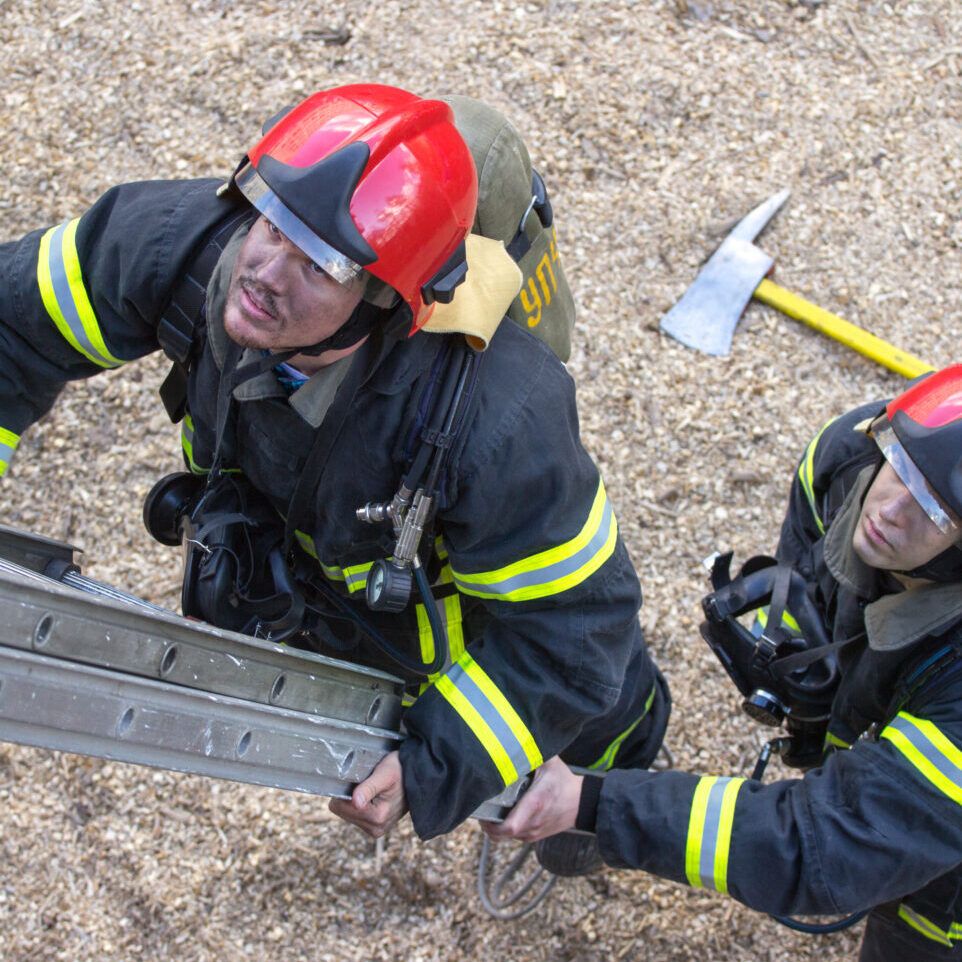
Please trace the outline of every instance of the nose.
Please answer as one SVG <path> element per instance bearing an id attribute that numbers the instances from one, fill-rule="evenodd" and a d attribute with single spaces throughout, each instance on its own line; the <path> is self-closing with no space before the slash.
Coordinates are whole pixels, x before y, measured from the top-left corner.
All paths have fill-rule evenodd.
<path id="1" fill-rule="evenodd" d="M 256 271 L 257 279 L 266 286 L 276 291 L 283 287 L 289 274 L 289 268 L 293 258 L 300 254 L 287 238 L 276 234 L 272 239 L 273 243 L 265 249 Z"/>
<path id="2" fill-rule="evenodd" d="M 922 510 L 909 490 L 903 485 L 899 485 L 897 490 L 893 491 L 882 503 L 879 508 L 879 513 L 882 518 L 893 525 L 902 525 L 913 509 Z"/>

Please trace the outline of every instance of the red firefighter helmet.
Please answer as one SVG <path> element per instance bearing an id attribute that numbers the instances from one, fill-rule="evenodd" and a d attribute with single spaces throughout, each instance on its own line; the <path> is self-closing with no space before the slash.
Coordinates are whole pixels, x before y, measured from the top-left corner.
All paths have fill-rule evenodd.
<path id="1" fill-rule="evenodd" d="M 441 101 L 427 100 L 395 87 L 361 83 L 318 92 L 273 120 L 233 177 L 243 195 L 317 264 L 344 285 L 365 278 L 365 299 L 379 304 L 386 284 L 408 305 L 412 313 L 412 334 L 428 320 L 434 301 L 449 301 L 467 270 L 463 244 L 475 217 L 477 178 L 472 156 L 455 126 L 451 108 Z"/>
<path id="2" fill-rule="evenodd" d="M 936 525 L 946 534 L 958 526 L 943 508 L 943 503 L 957 516 L 962 516 L 962 364 L 956 364 L 927 376 L 888 403 L 882 420 L 872 425 L 872 433 L 878 445 L 900 478 Z"/>

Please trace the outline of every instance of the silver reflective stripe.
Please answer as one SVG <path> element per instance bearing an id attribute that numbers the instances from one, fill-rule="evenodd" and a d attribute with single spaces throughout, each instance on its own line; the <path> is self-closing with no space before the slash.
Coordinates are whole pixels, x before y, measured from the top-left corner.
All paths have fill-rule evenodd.
<path id="1" fill-rule="evenodd" d="M 605 499 L 603 513 L 597 528 L 586 545 L 574 554 L 547 565 L 524 571 L 497 582 L 472 582 L 469 576 L 455 574 L 455 580 L 459 589 L 488 596 L 508 595 L 560 581 L 575 573 L 589 562 L 604 549 L 610 537 L 613 520 L 613 509 L 609 500 Z"/>
<path id="2" fill-rule="evenodd" d="M 72 222 L 67 222 L 55 228 L 50 238 L 48 263 L 50 283 L 58 306 L 76 347 L 102 367 L 114 367 L 123 363 L 108 353 L 103 352 L 92 340 L 85 326 L 71 285 L 69 272 L 64 253 L 64 236 Z M 82 295 L 86 300 L 86 291 Z"/>
<path id="3" fill-rule="evenodd" d="M 481 689 L 458 662 L 447 671 L 445 677 L 465 698 L 489 727 L 503 749 L 507 754 L 518 773 L 526 773 L 530 768 L 530 763 L 523 747 L 505 720 Z"/>
<path id="4" fill-rule="evenodd" d="M 715 862 L 719 841 L 719 829 L 721 822 L 722 805 L 728 781 L 720 778 L 711 788 L 709 792 L 705 813 L 703 833 L 703 842 L 699 862 L 699 873 L 703 886 L 716 889 Z"/>
<path id="5" fill-rule="evenodd" d="M 900 712 L 882 732 L 880 736 L 892 742 L 912 765 L 935 786 L 958 803 L 962 804 L 962 753 L 932 722 Z"/>
<path id="6" fill-rule="evenodd" d="M 879 448 L 900 479 L 929 518 L 944 535 L 956 530 L 956 525 L 931 491 L 923 474 L 902 446 L 888 421 L 877 428 L 873 428 L 873 435 Z"/>

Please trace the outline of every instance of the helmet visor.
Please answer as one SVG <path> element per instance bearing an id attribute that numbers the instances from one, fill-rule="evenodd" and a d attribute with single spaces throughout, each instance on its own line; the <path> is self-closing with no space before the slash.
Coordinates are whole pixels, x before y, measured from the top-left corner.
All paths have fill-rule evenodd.
<path id="1" fill-rule="evenodd" d="M 923 474 L 905 450 L 892 428 L 888 418 L 883 418 L 871 426 L 870 431 L 881 451 L 900 479 L 929 518 L 943 534 L 948 534 L 956 530 L 957 526 L 933 493 Z"/>
<path id="2" fill-rule="evenodd" d="M 250 163 L 243 166 L 235 176 L 236 186 L 256 209 L 329 276 L 349 290 L 363 290 L 368 275 L 364 268 L 326 242 L 289 209 L 259 175 Z"/>

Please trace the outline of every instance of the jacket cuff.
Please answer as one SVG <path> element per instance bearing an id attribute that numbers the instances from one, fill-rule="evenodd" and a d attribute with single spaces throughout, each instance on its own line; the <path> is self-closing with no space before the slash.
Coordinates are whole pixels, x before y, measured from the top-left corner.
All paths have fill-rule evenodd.
<path id="1" fill-rule="evenodd" d="M 576 818 L 575 828 L 582 831 L 595 832 L 596 828 L 598 809 L 601 791 L 604 780 L 602 776 L 585 775 L 583 779 L 578 811 Z"/>

